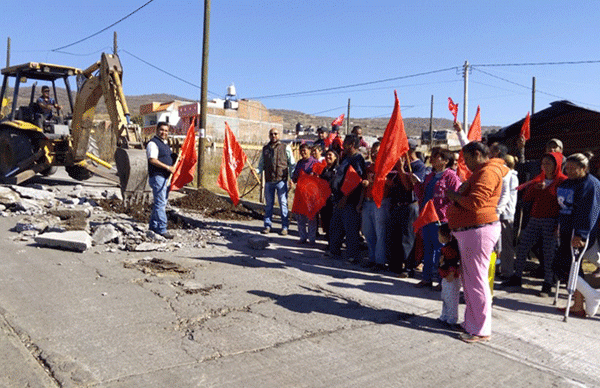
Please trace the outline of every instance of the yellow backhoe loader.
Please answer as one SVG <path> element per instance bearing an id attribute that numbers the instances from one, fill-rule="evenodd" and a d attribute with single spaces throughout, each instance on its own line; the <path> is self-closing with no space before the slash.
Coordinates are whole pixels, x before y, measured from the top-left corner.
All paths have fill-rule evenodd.
<path id="1" fill-rule="evenodd" d="M 3 77 L 0 98 L 4 105 L 9 101 L 13 102 L 0 112 L 0 181 L 17 184 L 24 182 L 39 173 L 49 175 L 55 172 L 57 166 L 64 166 L 70 177 L 79 180 L 85 180 L 96 174 L 120 183 L 124 199 L 144 200 L 148 196 L 147 175 L 147 159 L 143 148 L 140 127 L 130 122 L 130 116 L 122 88 L 122 67 L 118 56 L 103 53 L 100 60 L 85 70 L 72 67 L 33 62 L 7 67 L 1 70 Z M 103 96 L 110 118 L 112 131 L 116 139 L 115 161 L 117 166 L 117 174 L 109 172 L 111 165 L 98 157 L 94 136 L 94 121 L 95 107 Z M 67 107 L 54 114 L 38 104 L 36 93 L 37 80 L 50 83 L 56 105 L 59 105 L 56 82 L 62 79 L 67 93 Z M 29 101 L 19 101 L 19 87 L 33 79 Z M 74 102 L 69 81 L 75 76 L 77 84 L 77 92 Z M 15 80 L 12 89 L 12 99 L 8 98 L 9 80 Z"/>

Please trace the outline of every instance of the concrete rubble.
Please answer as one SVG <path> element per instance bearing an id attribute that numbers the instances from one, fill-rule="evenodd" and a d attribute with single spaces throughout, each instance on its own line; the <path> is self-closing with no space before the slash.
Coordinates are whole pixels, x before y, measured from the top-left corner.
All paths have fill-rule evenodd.
<path id="1" fill-rule="evenodd" d="M 180 224 L 185 224 L 187 229 L 177 230 L 175 240 L 169 240 L 149 230 L 147 224 L 134 221 L 127 214 L 118 214 L 107 211 L 97 204 L 99 200 L 122 200 L 119 190 L 96 189 L 80 185 L 64 188 L 48 187 L 38 184 L 30 184 L 25 186 L 9 185 L 0 185 L 0 217 L 21 217 L 12 231 L 18 234 L 13 240 L 28 243 L 36 242 L 41 247 L 50 247 L 83 252 L 94 246 L 104 246 L 109 253 L 118 250 L 136 252 L 158 252 L 173 251 L 186 247 L 206 248 L 211 242 L 223 240 L 223 232 L 204 228 L 205 224 L 196 217 L 192 217 L 179 209 L 173 208 L 168 213 Z M 260 242 L 251 243 L 257 249 L 264 249 L 268 243 Z"/>

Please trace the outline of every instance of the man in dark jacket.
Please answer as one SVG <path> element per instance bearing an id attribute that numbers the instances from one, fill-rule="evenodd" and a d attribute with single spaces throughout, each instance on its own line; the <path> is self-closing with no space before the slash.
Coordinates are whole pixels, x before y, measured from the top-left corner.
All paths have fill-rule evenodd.
<path id="1" fill-rule="evenodd" d="M 288 180 L 295 165 L 295 161 L 290 147 L 286 145 L 279 140 L 279 130 L 273 127 L 269 132 L 270 142 L 263 147 L 260 159 L 258 165 L 258 174 L 265 173 L 265 199 L 266 205 L 265 209 L 264 228 L 261 233 L 266 234 L 270 233 L 272 225 L 272 220 L 274 201 L 276 191 L 278 197 L 281 210 L 282 224 L 281 235 L 288 235 L 289 219 L 287 203 Z"/>
<path id="2" fill-rule="evenodd" d="M 148 161 L 149 185 L 152 189 L 154 201 L 149 225 L 149 229 L 166 238 L 171 239 L 175 236 L 167 232 L 167 222 L 166 209 L 169 181 L 169 177 L 174 171 L 172 152 L 167 142 L 169 130 L 169 124 L 165 122 L 159 122 L 157 125 L 156 134 L 149 142 L 146 149 L 147 153 Z"/>

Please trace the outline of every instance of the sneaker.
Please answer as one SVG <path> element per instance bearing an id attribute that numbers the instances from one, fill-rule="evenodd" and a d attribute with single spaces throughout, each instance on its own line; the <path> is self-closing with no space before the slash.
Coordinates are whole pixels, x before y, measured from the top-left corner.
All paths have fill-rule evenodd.
<path id="1" fill-rule="evenodd" d="M 466 333 L 461 333 L 459 336 L 460 340 L 467 343 L 485 342 L 489 341 L 491 337 L 489 336 L 481 336 L 473 335 Z"/>
<path id="2" fill-rule="evenodd" d="M 166 239 L 174 239 L 175 235 L 169 232 L 165 232 L 160 235 Z"/>
<path id="3" fill-rule="evenodd" d="M 398 279 L 399 278 L 408 278 L 409 276 L 408 272 L 404 271 L 403 271 L 397 274 Z"/>
<path id="4" fill-rule="evenodd" d="M 442 287 L 441 283 L 436 284 L 438 285 L 432 287 L 433 292 L 434 291 L 438 291 L 438 292 L 442 291 Z"/>
<path id="5" fill-rule="evenodd" d="M 269 234 L 271 230 L 272 229 L 268 226 L 264 228 L 261 232 L 261 234 Z"/>
<path id="6" fill-rule="evenodd" d="M 302 245 L 306 244 L 307 241 L 304 239 L 302 239 L 297 242 L 299 243 L 297 244 Z"/>
<path id="7" fill-rule="evenodd" d="M 539 294 L 540 297 L 549 297 L 552 293 L 552 285 L 549 283 L 544 282 L 542 285 L 542 288 Z"/>
<path id="8" fill-rule="evenodd" d="M 501 286 L 505 288 L 514 287 L 519 287 L 519 289 L 522 285 L 522 278 L 514 275 L 512 277 L 507 280 L 502 282 L 501 285 Z"/>
<path id="9" fill-rule="evenodd" d="M 282 236 L 287 236 L 288 234 L 288 230 L 287 228 L 283 228 L 283 230 L 282 228 L 279 234 Z"/>

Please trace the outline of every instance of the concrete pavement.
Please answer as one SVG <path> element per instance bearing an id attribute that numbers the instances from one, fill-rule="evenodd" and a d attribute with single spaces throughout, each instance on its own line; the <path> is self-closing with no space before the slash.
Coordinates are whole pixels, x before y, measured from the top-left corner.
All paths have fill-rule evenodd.
<path id="1" fill-rule="evenodd" d="M 600 318 L 571 319 L 566 324 L 551 304 L 551 298 L 540 298 L 532 293 L 495 292 L 492 339 L 489 343 L 465 344 L 457 339 L 458 333 L 436 321 L 442 307 L 438 292 L 414 288 L 415 279 L 398 279 L 390 273 L 375 273 L 345 262 L 323 258 L 319 249 L 296 245 L 296 236 L 269 235 L 270 245 L 264 251 L 251 250 L 245 241 L 261 229 L 261 221 L 231 222 L 204 220 L 208 228 L 223 232 L 224 239 L 209 244 L 206 248 L 181 249 L 174 252 L 111 252 L 98 245 L 81 254 L 40 247 L 31 242 L 13 241 L 17 234 L 10 231 L 19 217 L 0 218 L 0 370 L 0 387 L 367 387 L 458 387 L 475 386 L 546 387 L 600 386 Z M 179 265 L 180 271 L 141 265 L 144 258 L 164 259 Z"/>

